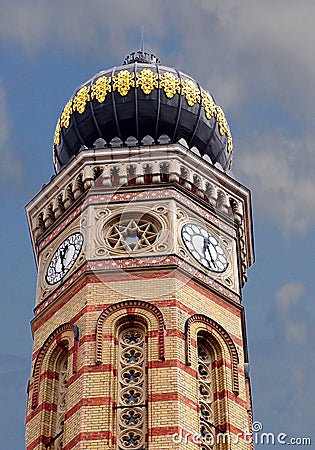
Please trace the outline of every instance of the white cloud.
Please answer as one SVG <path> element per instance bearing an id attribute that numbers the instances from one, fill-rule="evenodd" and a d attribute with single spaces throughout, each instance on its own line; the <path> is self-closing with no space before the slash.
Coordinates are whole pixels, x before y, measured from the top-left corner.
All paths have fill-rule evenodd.
<path id="1" fill-rule="evenodd" d="M 315 222 L 315 210 L 314 206 L 315 184 L 314 172 L 315 168 L 315 159 L 313 155 L 313 143 L 305 136 L 295 140 L 286 138 L 278 132 L 266 130 L 263 135 L 249 136 L 246 142 L 242 144 L 239 151 L 237 165 L 239 178 L 252 189 L 255 214 L 275 224 L 287 233 L 307 231 Z"/>
<path id="2" fill-rule="evenodd" d="M 297 317 L 296 311 L 301 308 L 303 301 L 303 297 L 306 291 L 305 287 L 301 282 L 291 281 L 282 286 L 276 293 L 276 304 L 279 321 L 281 327 L 286 341 L 292 345 L 293 343 L 300 344 L 306 344 L 308 341 L 311 334 L 310 328 L 307 322 L 300 317 Z"/>
<path id="3" fill-rule="evenodd" d="M 305 292 L 305 287 L 302 283 L 293 281 L 285 284 L 277 291 L 276 296 L 276 303 L 280 314 L 287 317 L 288 313 L 293 307 L 298 305 L 301 301 L 302 297 Z"/>
<path id="4" fill-rule="evenodd" d="M 132 2 L 125 0 L 121 0 L 114 2 L 95 0 L 87 2 L 80 0 L 70 0 L 66 2 L 58 0 L 54 2 L 31 0 L 26 3 L 22 0 L 4 0 L 2 6 L 4 12 L 0 19 L 0 35 L 3 39 L 7 39 L 16 42 L 26 49 L 33 51 L 42 48 L 48 44 L 53 45 L 58 52 L 78 50 L 81 56 L 85 54 L 87 50 L 104 54 L 104 49 L 107 54 L 115 53 L 128 46 L 130 30 L 137 28 L 140 43 L 140 24 L 148 24 L 153 35 L 162 33 L 163 25 L 158 23 L 160 18 L 159 5 L 151 0 Z"/>
<path id="5" fill-rule="evenodd" d="M 308 328 L 306 324 L 300 323 L 298 323 L 298 324 L 289 322 L 285 324 L 285 328 L 284 328 L 286 340 L 291 343 L 293 342 L 296 343 L 305 344 L 305 343 L 308 338 L 308 332 L 309 332 Z"/>
<path id="6" fill-rule="evenodd" d="M 16 180 L 20 177 L 21 173 L 21 169 L 20 162 L 17 156 L 14 151 L 10 148 L 9 141 L 10 127 L 10 123 L 7 111 L 6 100 L 6 94 L 1 78 L 0 79 L 0 157 L 1 161 L 0 170 L 0 183 L 13 178 Z"/>

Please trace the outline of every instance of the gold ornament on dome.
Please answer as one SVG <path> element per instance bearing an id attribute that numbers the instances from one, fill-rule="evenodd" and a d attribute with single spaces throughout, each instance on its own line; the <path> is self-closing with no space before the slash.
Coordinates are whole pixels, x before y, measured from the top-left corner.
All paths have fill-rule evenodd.
<path id="1" fill-rule="evenodd" d="M 204 109 L 206 117 L 210 120 L 215 116 L 216 112 L 216 105 L 210 94 L 206 91 L 202 91 L 201 94 L 202 99 L 201 103 Z"/>
<path id="2" fill-rule="evenodd" d="M 216 108 L 216 117 L 219 128 L 219 131 L 221 135 L 223 135 L 227 133 L 228 129 L 228 125 L 224 114 L 223 111 L 220 106 L 217 105 Z"/>
<path id="3" fill-rule="evenodd" d="M 113 91 L 118 90 L 119 94 L 123 96 L 127 95 L 131 87 L 135 87 L 134 74 L 135 73 L 131 73 L 126 70 L 121 70 L 118 74 L 117 76 L 113 77 L 113 88 L 112 86 Z"/>
<path id="4" fill-rule="evenodd" d="M 196 87 L 195 83 L 191 80 L 185 79 L 187 80 L 182 80 L 181 85 L 181 94 L 185 96 L 188 105 L 190 106 L 194 106 L 195 104 L 200 102 L 200 90 Z"/>
<path id="5" fill-rule="evenodd" d="M 78 91 L 73 100 L 69 100 L 65 106 L 56 127 L 54 138 L 54 145 L 60 145 L 60 133 L 62 128 L 69 128 L 71 116 L 75 110 L 83 114 L 89 101 L 95 99 L 100 103 L 105 101 L 109 92 L 116 91 L 122 96 L 126 96 L 129 92 L 131 88 L 140 88 L 147 95 L 151 93 L 154 89 L 162 89 L 168 99 L 174 98 L 175 94 L 180 94 L 184 96 L 188 105 L 192 107 L 198 103 L 204 108 L 205 115 L 208 120 L 215 118 L 218 124 L 219 131 L 221 135 L 226 135 L 227 139 L 227 150 L 230 154 L 233 148 L 231 135 L 228 123 L 221 107 L 216 104 L 209 92 L 199 89 L 195 83 L 189 79 L 183 79 L 177 78 L 172 72 L 166 72 L 158 74 L 146 68 L 138 72 L 134 73 L 124 69 L 118 72 L 115 77 L 105 76 L 98 77 L 90 86 L 84 86 Z"/>
<path id="6" fill-rule="evenodd" d="M 74 98 L 73 101 L 73 111 L 77 111 L 81 114 L 83 114 L 85 110 L 87 102 L 91 101 L 90 100 L 89 90 L 89 86 L 83 86 L 77 93 Z"/>
<path id="7" fill-rule="evenodd" d="M 57 124 L 54 136 L 54 145 L 59 145 L 60 143 L 60 135 L 61 129 L 60 118 L 57 123 Z"/>
<path id="8" fill-rule="evenodd" d="M 176 76 L 170 72 L 165 72 L 164 74 L 160 74 L 160 88 L 163 88 L 166 97 L 170 99 L 174 97 L 175 94 L 180 92 L 180 80 L 174 77 Z"/>
<path id="9" fill-rule="evenodd" d="M 229 153 L 231 153 L 233 149 L 233 145 L 232 138 L 229 128 L 227 134 L 227 149 Z M 230 170 L 232 166 L 232 158 L 230 161 Z"/>
<path id="10" fill-rule="evenodd" d="M 228 123 L 221 107 L 217 105 L 216 106 L 216 118 L 218 125 L 220 134 L 222 135 L 226 135 L 227 137 L 227 142 L 228 152 L 232 152 L 232 139 Z"/>
<path id="11" fill-rule="evenodd" d="M 158 74 L 152 72 L 150 69 L 146 68 L 141 71 L 136 73 L 136 87 L 141 87 L 142 91 L 147 95 L 151 93 L 154 89 L 154 88 L 158 88 Z"/>
<path id="12" fill-rule="evenodd" d="M 101 76 L 95 82 L 91 87 L 91 99 L 96 99 L 99 103 L 103 103 L 105 100 L 107 96 L 108 92 L 111 92 L 111 77 Z"/>
<path id="13" fill-rule="evenodd" d="M 68 128 L 70 124 L 70 119 L 73 111 L 72 108 L 72 100 L 69 100 L 65 106 L 61 115 L 61 126 L 65 128 Z"/>

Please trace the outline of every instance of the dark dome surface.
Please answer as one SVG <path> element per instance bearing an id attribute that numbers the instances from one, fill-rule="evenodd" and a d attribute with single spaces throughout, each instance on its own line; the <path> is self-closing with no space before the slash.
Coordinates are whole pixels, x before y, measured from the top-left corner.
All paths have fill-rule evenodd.
<path id="1" fill-rule="evenodd" d="M 124 65 L 100 72 L 77 89 L 64 108 L 56 128 L 54 139 L 54 157 L 55 167 L 58 172 L 83 148 L 95 148 L 94 142 L 100 138 L 104 140 L 102 147 L 117 146 L 117 142 L 127 146 L 141 145 L 144 138 L 150 135 L 152 145 L 167 142 L 176 143 L 181 139 L 185 140 L 189 148 L 196 147 L 202 156 L 208 155 L 213 163 L 219 162 L 225 171 L 230 168 L 232 159 L 232 140 L 228 124 L 222 110 L 215 102 L 211 94 L 203 89 L 196 80 L 175 69 L 159 65 L 157 58 L 152 54 L 140 52 L 130 54 L 125 60 Z"/>

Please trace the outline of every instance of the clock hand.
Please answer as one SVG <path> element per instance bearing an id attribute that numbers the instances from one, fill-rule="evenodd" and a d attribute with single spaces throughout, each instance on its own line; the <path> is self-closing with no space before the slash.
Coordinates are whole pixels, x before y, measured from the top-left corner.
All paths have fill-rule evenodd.
<path id="1" fill-rule="evenodd" d="M 207 259 L 206 256 L 206 250 L 208 253 L 213 266 L 215 267 L 215 262 L 209 249 L 209 247 L 210 243 L 209 238 L 204 238 L 204 246 L 203 248 L 205 259 Z"/>
<path id="2" fill-rule="evenodd" d="M 208 239 L 204 238 L 203 246 L 203 250 L 204 258 L 206 259 L 207 244 L 207 240 Z"/>
<path id="3" fill-rule="evenodd" d="M 65 246 L 64 255 L 64 261 L 66 261 L 66 267 L 66 269 L 69 263 L 69 260 L 67 263 L 66 259 L 67 261 L 67 258 L 70 246 L 68 244 Z"/>
<path id="4" fill-rule="evenodd" d="M 63 273 L 65 271 L 65 267 L 64 262 L 68 248 L 68 246 L 65 246 L 64 249 L 60 250 L 60 259 Z"/>
<path id="5" fill-rule="evenodd" d="M 64 263 L 64 258 L 62 254 L 60 254 L 60 259 L 62 272 L 66 271 L 65 270 Z"/>

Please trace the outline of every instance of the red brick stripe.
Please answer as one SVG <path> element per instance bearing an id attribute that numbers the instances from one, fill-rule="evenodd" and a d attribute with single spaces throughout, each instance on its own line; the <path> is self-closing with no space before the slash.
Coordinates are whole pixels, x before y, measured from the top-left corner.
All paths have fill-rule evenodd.
<path id="1" fill-rule="evenodd" d="M 162 361 L 157 360 L 153 361 L 149 361 L 148 363 L 148 367 L 149 369 L 154 368 L 158 368 L 162 369 L 165 367 L 175 367 L 179 368 L 190 375 L 195 378 L 197 378 L 197 371 L 194 370 L 190 367 L 178 360 L 170 360 Z"/>
<path id="2" fill-rule="evenodd" d="M 48 370 L 44 372 L 40 375 L 40 382 L 45 379 L 57 380 L 59 377 L 59 376 L 58 372 L 52 371 L 48 371 Z"/>
<path id="3" fill-rule="evenodd" d="M 181 428 L 177 426 L 167 426 L 163 427 L 152 427 L 149 431 L 149 435 L 152 436 L 161 436 L 170 435 L 172 436 L 177 433 L 180 433 Z M 170 438 L 170 443 L 174 444 L 173 443 L 172 438 Z"/>
<path id="4" fill-rule="evenodd" d="M 66 445 L 63 448 L 63 450 L 70 450 L 80 442 L 83 442 L 97 440 L 107 440 L 111 437 L 111 433 L 107 431 L 104 431 L 100 432 L 86 432 L 80 433 Z"/>
<path id="5" fill-rule="evenodd" d="M 174 337 L 175 336 L 183 340 L 185 339 L 185 334 L 177 329 L 169 329 L 167 330 L 166 331 L 166 337 L 170 336 Z M 79 342 L 79 346 L 83 345 L 86 342 L 96 342 L 96 334 L 94 333 L 92 334 L 87 334 L 82 337 Z M 116 336 L 111 333 L 107 334 L 102 334 L 102 340 L 105 341 L 109 341 L 116 340 Z M 159 336 L 159 331 L 157 330 L 150 330 L 148 333 L 148 338 L 158 338 Z"/>
<path id="6" fill-rule="evenodd" d="M 81 407 L 86 406 L 93 406 L 108 405 L 112 403 L 112 398 L 110 397 L 94 397 L 90 398 L 85 398 L 81 399 L 78 403 L 69 410 L 67 412 L 65 416 L 66 420 L 79 410 Z"/>
<path id="7" fill-rule="evenodd" d="M 196 430 L 188 430 L 178 426 L 166 426 L 162 427 L 154 427 L 148 430 L 150 436 L 172 436 L 170 441 L 173 445 L 173 436 L 179 438 L 180 434 L 183 438 L 183 442 L 182 445 L 187 445 L 186 441 L 190 442 L 194 442 L 194 436 L 196 440 L 197 435 L 194 434 Z M 244 431 L 234 426 L 228 422 L 223 423 L 216 426 L 223 432 L 229 432 L 237 436 L 237 435 L 244 439 Z M 216 434 L 220 433 L 217 429 Z"/>
<path id="8" fill-rule="evenodd" d="M 55 403 L 52 403 L 44 402 L 42 403 L 26 417 L 26 423 L 27 423 L 31 420 L 39 413 L 43 410 L 52 411 L 57 411 L 57 407 Z"/>
<path id="9" fill-rule="evenodd" d="M 97 373 L 112 372 L 114 369 L 112 364 L 103 364 L 101 365 L 96 365 L 91 366 L 89 365 L 81 367 L 79 371 L 78 370 L 76 374 L 69 378 L 68 383 L 69 384 L 73 383 L 75 381 L 81 376 L 84 374 L 89 373 Z"/>
<path id="10" fill-rule="evenodd" d="M 198 411 L 198 404 L 177 391 L 151 394 L 148 397 L 148 401 L 153 403 L 170 402 L 176 401 L 187 406 L 194 411 Z M 66 419 L 67 419 L 77 412 L 80 408 L 90 406 L 108 405 L 113 404 L 113 397 L 90 397 L 88 398 L 83 398 L 67 412 Z M 241 399 L 231 392 L 227 390 L 214 393 L 214 400 L 219 401 L 226 397 L 227 397 L 232 401 L 245 408 L 247 405 L 246 401 Z M 26 423 L 27 423 L 37 415 L 41 410 L 56 410 L 56 405 L 51 403 L 44 402 L 38 406 L 38 408 L 27 416 Z"/>
<path id="11" fill-rule="evenodd" d="M 222 400 L 223 398 L 227 397 L 231 400 L 243 407 L 246 408 L 247 408 L 247 404 L 246 400 L 243 400 L 241 399 L 233 393 L 227 390 L 222 390 L 222 391 L 214 393 L 214 401 L 218 400 Z"/>
<path id="12" fill-rule="evenodd" d="M 186 436 L 189 443 L 194 436 L 191 430 L 187 430 L 177 426 L 165 426 L 163 427 L 153 427 L 150 429 L 148 431 L 149 436 L 170 436 L 170 444 L 174 444 L 172 438 L 175 434 L 178 436 L 181 432 L 184 440 Z M 112 433 L 108 431 L 100 431 L 98 432 L 82 432 L 77 434 L 69 443 L 64 446 L 64 450 L 70 450 L 74 447 L 80 442 L 92 441 L 94 440 L 107 441 L 112 438 Z M 236 436 L 240 436 L 244 439 L 243 430 L 240 429 L 234 426 L 229 422 L 225 422 L 216 426 L 223 431 L 228 431 Z M 45 443 L 50 439 L 44 436 L 41 436 L 27 446 L 27 450 L 33 450 L 41 443 Z"/>
<path id="13" fill-rule="evenodd" d="M 167 278 L 169 277 L 178 279 L 199 292 L 205 297 L 210 299 L 216 303 L 239 317 L 240 312 L 238 304 L 226 297 L 222 299 L 214 293 L 211 292 L 199 283 L 191 279 L 189 279 L 183 274 L 177 271 L 175 275 L 173 270 L 165 269 L 167 270 L 160 269 L 163 270 L 163 275 L 159 272 L 142 272 L 140 279 L 144 279 L 161 278 L 159 277 Z M 109 273 L 105 275 L 86 276 L 69 294 L 65 296 L 57 308 L 54 308 L 45 314 L 50 317 L 72 297 L 88 284 L 123 281 L 131 279 L 131 273 L 122 271 L 122 273 L 117 273 L 113 274 Z M 63 292 L 57 290 L 54 294 L 46 299 L 45 302 L 39 305 L 34 309 L 35 316 L 45 309 L 45 305 L 47 306 Z M 47 320 L 42 319 L 37 323 L 33 323 L 33 332 Z M 93 305 L 94 311 L 99 311 L 98 305 Z M 86 264 L 86 270 L 89 269 L 88 264 Z M 183 305 L 183 309 L 187 308 L 190 309 Z"/>
<path id="14" fill-rule="evenodd" d="M 40 443 L 45 443 L 46 441 L 46 437 L 42 436 L 39 437 L 26 447 L 26 450 L 32 450 L 36 448 Z"/>
<path id="15" fill-rule="evenodd" d="M 70 450 L 80 442 L 90 441 L 97 440 L 107 440 L 112 437 L 111 433 L 109 432 L 102 431 L 100 432 L 86 432 L 80 433 L 66 445 L 62 448 L 65 450 Z M 38 438 L 29 445 L 27 446 L 26 450 L 33 450 L 41 443 L 45 444 L 49 442 L 50 438 L 45 436 L 41 436 Z"/>

